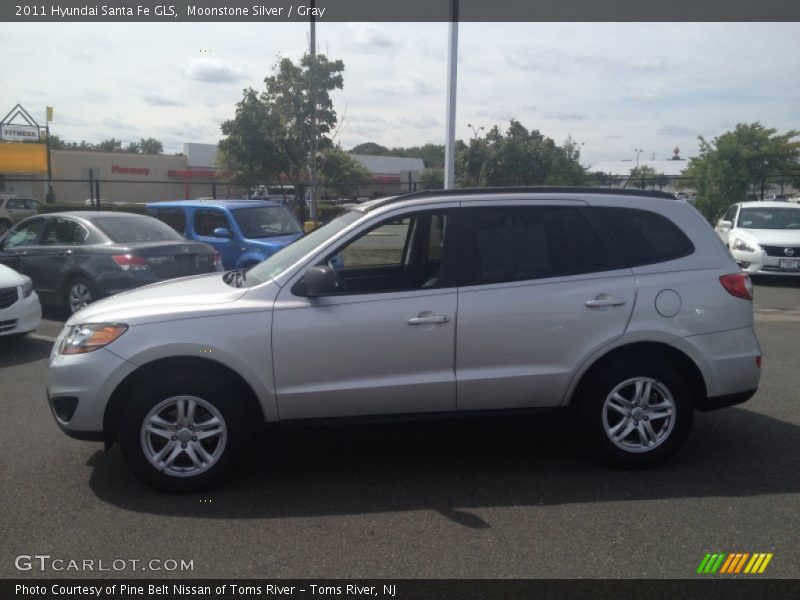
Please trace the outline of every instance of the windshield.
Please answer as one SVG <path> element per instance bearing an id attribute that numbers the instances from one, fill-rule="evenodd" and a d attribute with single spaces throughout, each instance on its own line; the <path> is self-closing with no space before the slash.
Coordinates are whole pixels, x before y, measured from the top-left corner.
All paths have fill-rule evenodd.
<path id="1" fill-rule="evenodd" d="M 759 208 L 743 208 L 740 213 L 738 221 L 738 227 L 752 229 L 800 229 L 800 208 Z"/>
<path id="2" fill-rule="evenodd" d="M 254 286 L 272 279 L 288 269 L 304 256 L 350 225 L 363 216 L 362 212 L 350 211 L 294 242 L 247 271 L 246 278 L 241 284 L 245 287 Z"/>
<path id="3" fill-rule="evenodd" d="M 91 219 L 93 223 L 114 242 L 123 243 L 169 241 L 177 241 L 184 240 L 183 236 L 174 231 L 171 227 L 154 218 L 145 216 L 135 217 L 104 217 Z"/>
<path id="4" fill-rule="evenodd" d="M 263 206 L 257 207 L 236 209 L 232 211 L 243 233 L 246 238 L 258 238 L 278 236 L 302 233 L 300 226 L 285 206 Z"/>

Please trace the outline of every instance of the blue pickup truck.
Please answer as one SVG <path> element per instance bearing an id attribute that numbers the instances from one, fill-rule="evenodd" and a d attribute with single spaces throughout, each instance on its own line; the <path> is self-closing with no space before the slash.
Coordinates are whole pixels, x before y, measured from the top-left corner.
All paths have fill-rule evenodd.
<path id="1" fill-rule="evenodd" d="M 233 199 L 215 200 L 202 199 L 148 203 L 146 207 L 147 214 L 164 222 L 188 239 L 206 243 L 214 247 L 221 256 L 223 266 L 226 270 L 244 268 L 257 264 L 303 235 L 301 225 L 291 212 L 282 204 L 270 201 Z"/>

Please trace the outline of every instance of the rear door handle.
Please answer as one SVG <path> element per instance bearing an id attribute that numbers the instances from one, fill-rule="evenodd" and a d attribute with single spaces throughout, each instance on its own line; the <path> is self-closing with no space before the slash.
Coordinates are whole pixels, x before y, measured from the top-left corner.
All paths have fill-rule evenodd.
<path id="1" fill-rule="evenodd" d="M 72 250 L 60 250 L 59 253 L 59 255 L 64 256 L 70 255 L 72 254 Z"/>
<path id="2" fill-rule="evenodd" d="M 408 324 L 414 326 L 418 325 L 433 324 L 440 324 L 449 322 L 450 317 L 445 315 L 432 315 L 434 316 L 419 317 L 415 317 L 408 320 Z"/>
<path id="3" fill-rule="evenodd" d="M 614 306 L 624 305 L 626 303 L 626 299 L 622 298 L 603 298 L 599 299 L 595 298 L 586 302 L 585 305 L 590 308 L 596 308 Z"/>

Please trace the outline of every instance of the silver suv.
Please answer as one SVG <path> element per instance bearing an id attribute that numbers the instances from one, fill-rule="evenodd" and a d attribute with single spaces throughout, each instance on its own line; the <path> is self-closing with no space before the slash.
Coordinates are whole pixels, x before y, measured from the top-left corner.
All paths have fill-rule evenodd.
<path id="1" fill-rule="evenodd" d="M 174 491 L 198 490 L 215 482 L 242 459 L 253 423 L 325 418 L 425 416 L 550 408 L 569 410 L 603 456 L 618 464 L 635 467 L 658 464 L 674 453 L 689 433 L 694 410 L 709 410 L 744 402 L 755 393 L 760 377 L 761 350 L 753 328 L 752 285 L 696 209 L 665 193 L 571 188 L 506 188 L 414 193 L 361 204 L 250 269 L 159 283 L 95 303 L 72 316 L 57 340 L 50 359 L 48 397 L 57 423 L 69 436 L 120 443 L 128 464 L 147 484 Z"/>

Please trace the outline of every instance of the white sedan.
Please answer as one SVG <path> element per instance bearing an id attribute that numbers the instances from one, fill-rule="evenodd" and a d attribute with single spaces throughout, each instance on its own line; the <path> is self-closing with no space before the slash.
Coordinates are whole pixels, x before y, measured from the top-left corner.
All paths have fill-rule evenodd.
<path id="1" fill-rule="evenodd" d="M 36 329 L 41 321 L 41 308 L 38 296 L 33 289 L 32 282 L 30 278 L 17 272 L 10 268 L 0 264 L 0 336 L 28 333 Z"/>
<path id="2" fill-rule="evenodd" d="M 800 275 L 800 206 L 784 202 L 755 201 L 738 203 L 731 206 L 720 219 L 715 228 L 718 234 L 742 269 L 748 273 L 762 275 Z"/>

